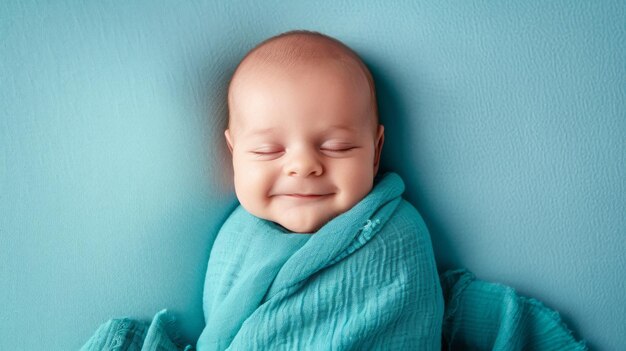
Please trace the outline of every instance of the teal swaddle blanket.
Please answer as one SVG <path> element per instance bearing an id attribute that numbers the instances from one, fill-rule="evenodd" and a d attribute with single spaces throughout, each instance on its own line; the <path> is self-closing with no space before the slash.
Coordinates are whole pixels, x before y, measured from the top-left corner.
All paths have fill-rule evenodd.
<path id="1" fill-rule="evenodd" d="M 205 279 L 203 302 L 206 325 L 196 345 L 197 350 L 438 350 L 443 347 L 454 350 L 585 350 L 584 344 L 575 341 L 556 313 L 529 299 L 521 299 L 508 287 L 479 281 L 469 272 L 462 270 L 445 272 L 440 283 L 428 230 L 417 210 L 402 198 L 404 183 L 396 173 L 387 173 L 376 179 L 373 190 L 353 208 L 331 220 L 313 235 L 291 233 L 275 223 L 253 216 L 240 206 L 236 208 L 221 228 L 212 247 Z M 128 319 L 112 320 L 102 325 L 82 350 L 181 350 L 167 311 L 160 311 L 150 324 Z"/>
<path id="2" fill-rule="evenodd" d="M 426 226 L 417 211 L 401 197 L 405 186 L 398 174 L 388 173 L 377 182 L 373 190 L 353 208 L 331 220 L 313 235 L 288 233 L 274 223 L 253 216 L 239 206 L 228 219 L 217 236 L 210 257 L 205 281 L 204 302 L 206 326 L 197 344 L 198 350 L 356 350 L 368 349 L 403 350 L 409 349 L 440 350 L 443 300 L 430 239 Z"/>

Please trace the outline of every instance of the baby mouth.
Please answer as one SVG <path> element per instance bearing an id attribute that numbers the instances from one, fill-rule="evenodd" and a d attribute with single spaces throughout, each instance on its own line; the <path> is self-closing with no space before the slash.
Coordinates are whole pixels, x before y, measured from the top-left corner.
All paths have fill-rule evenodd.
<path id="1" fill-rule="evenodd" d="M 314 199 L 321 198 L 332 194 L 285 194 L 285 196 L 293 198 L 308 199 Z"/>

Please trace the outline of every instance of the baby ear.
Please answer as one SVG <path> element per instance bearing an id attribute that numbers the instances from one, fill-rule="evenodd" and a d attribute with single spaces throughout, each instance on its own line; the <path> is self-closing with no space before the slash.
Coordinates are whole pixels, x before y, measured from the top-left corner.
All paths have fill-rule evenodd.
<path id="1" fill-rule="evenodd" d="M 374 169 L 374 174 L 377 174 L 379 167 L 380 163 L 380 159 L 384 142 L 384 127 L 381 123 L 378 127 L 376 138 L 375 150 Z"/>
<path id="2" fill-rule="evenodd" d="M 224 133 L 226 140 L 228 148 L 232 155 L 233 149 L 233 145 L 229 129 L 226 129 Z"/>

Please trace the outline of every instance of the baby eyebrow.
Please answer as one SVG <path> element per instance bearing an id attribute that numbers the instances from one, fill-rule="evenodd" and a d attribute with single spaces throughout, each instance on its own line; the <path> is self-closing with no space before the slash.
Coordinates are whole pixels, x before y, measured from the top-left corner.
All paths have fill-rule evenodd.
<path id="1" fill-rule="evenodd" d="M 352 131 L 350 132 L 357 130 L 353 127 L 344 125 L 332 125 L 327 128 L 327 131 L 335 130 L 339 130 Z"/>
<path id="2" fill-rule="evenodd" d="M 258 129 L 252 130 L 246 133 L 244 133 L 248 136 L 254 136 L 270 134 L 273 132 L 275 132 L 275 129 L 273 128 L 265 128 L 261 129 Z"/>
<path id="3" fill-rule="evenodd" d="M 250 137 L 253 136 L 260 136 L 270 134 L 277 131 L 276 130 L 275 128 L 263 128 L 259 129 L 255 129 L 250 131 L 245 134 Z M 324 132 L 328 132 L 338 130 L 352 132 L 356 131 L 356 128 L 350 126 L 342 125 L 331 125 L 326 128 Z"/>

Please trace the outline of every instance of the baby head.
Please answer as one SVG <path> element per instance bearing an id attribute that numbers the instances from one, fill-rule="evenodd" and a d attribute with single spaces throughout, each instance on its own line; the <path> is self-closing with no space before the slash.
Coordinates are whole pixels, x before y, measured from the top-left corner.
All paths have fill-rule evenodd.
<path id="1" fill-rule="evenodd" d="M 292 31 L 268 39 L 258 45 L 247 54 L 235 70 L 228 89 L 229 122 L 225 135 L 232 156 L 235 192 L 242 206 L 253 215 L 276 223 L 290 231 L 298 233 L 314 233 L 330 220 L 353 207 L 371 191 L 378 168 L 384 137 L 384 128 L 379 123 L 374 84 L 371 73 L 355 52 L 337 40 L 316 32 Z"/>

